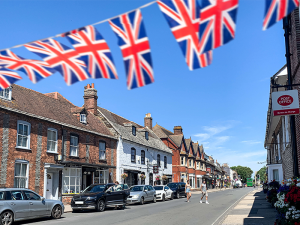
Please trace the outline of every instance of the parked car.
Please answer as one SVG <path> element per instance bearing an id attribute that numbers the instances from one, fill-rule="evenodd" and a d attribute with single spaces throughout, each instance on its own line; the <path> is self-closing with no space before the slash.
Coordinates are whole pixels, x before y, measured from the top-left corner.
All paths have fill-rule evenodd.
<path id="1" fill-rule="evenodd" d="M 156 203 L 156 192 L 154 188 L 150 185 L 135 185 L 130 188 L 130 195 L 127 199 L 127 203 L 129 204 L 133 204 L 138 203 L 142 205 L 145 203 L 143 202 L 151 201 L 155 203 Z"/>
<path id="2" fill-rule="evenodd" d="M 122 184 L 116 185 L 112 183 L 107 184 L 93 184 L 88 187 L 81 193 L 77 195 L 73 196 L 71 203 L 72 210 L 74 212 L 85 209 L 94 209 L 101 212 L 105 210 L 106 207 L 110 207 L 121 206 L 124 208 L 126 204 L 127 198 L 130 192 L 127 184 Z"/>
<path id="3" fill-rule="evenodd" d="M 179 196 L 184 196 L 186 197 L 185 189 L 185 185 L 187 185 L 183 182 L 171 182 L 173 183 L 168 183 L 167 185 L 173 192 L 174 196 L 178 199 L 181 197 Z"/>
<path id="4" fill-rule="evenodd" d="M 0 188 L 0 202 L 1 200 L 0 209 L 0 224 L 11 225 L 14 221 L 18 221 L 36 218 L 45 217 L 51 217 L 56 219 L 60 218 L 64 211 L 64 206 L 62 202 L 57 200 L 51 200 L 47 199 L 28 189 L 18 188 Z"/>
<path id="5" fill-rule="evenodd" d="M 159 200 L 165 201 L 165 199 L 169 199 L 173 200 L 174 198 L 173 192 L 168 186 L 164 185 L 157 185 L 159 186 L 154 186 L 154 188 L 156 191 L 156 199 Z"/>

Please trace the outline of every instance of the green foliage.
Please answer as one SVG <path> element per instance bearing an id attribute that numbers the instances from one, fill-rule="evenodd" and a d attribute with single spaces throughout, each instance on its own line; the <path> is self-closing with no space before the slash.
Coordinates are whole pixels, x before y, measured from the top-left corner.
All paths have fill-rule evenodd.
<path id="1" fill-rule="evenodd" d="M 241 178 L 243 183 L 246 183 L 247 182 L 247 178 L 251 178 L 253 173 L 253 170 L 252 172 L 251 168 L 238 165 L 239 166 L 234 166 L 230 168 L 235 171 L 236 171 L 238 175 L 240 175 Z"/>
<path id="2" fill-rule="evenodd" d="M 266 175 L 266 170 L 267 170 L 266 166 L 263 167 L 256 173 L 259 174 L 260 180 L 264 182 L 265 182 L 267 178 Z"/>

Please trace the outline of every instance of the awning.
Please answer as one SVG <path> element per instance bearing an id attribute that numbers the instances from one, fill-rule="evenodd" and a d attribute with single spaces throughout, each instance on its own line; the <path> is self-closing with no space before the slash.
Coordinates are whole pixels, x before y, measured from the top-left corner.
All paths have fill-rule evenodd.
<path id="1" fill-rule="evenodd" d="M 115 166 L 111 166 L 106 164 L 96 164 L 84 163 L 80 162 L 68 161 L 63 161 L 60 163 L 66 165 L 64 166 L 69 166 L 69 167 L 73 166 L 82 167 L 88 167 L 97 169 L 104 168 L 116 168 Z"/>
<path id="2" fill-rule="evenodd" d="M 125 169 L 124 168 L 124 172 L 131 173 L 136 173 L 137 174 L 142 172 L 139 170 Z"/>

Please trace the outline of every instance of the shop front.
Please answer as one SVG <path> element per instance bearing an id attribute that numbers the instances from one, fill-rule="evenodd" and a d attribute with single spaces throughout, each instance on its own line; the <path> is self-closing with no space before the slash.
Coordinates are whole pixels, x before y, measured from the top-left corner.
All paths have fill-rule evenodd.
<path id="1" fill-rule="evenodd" d="M 201 188 L 202 180 L 202 175 L 197 175 L 196 180 L 196 187 L 197 189 Z"/>
<path id="2" fill-rule="evenodd" d="M 138 174 L 142 172 L 141 171 L 135 170 L 128 170 L 124 169 L 124 173 L 127 173 L 128 175 L 129 176 L 125 179 L 125 183 L 130 187 L 134 185 L 138 185 L 139 178 Z"/>
<path id="3" fill-rule="evenodd" d="M 167 177 L 167 179 L 163 180 L 163 185 L 167 185 L 167 184 L 172 182 L 172 175 L 166 174 L 163 175 Z"/>
<path id="4" fill-rule="evenodd" d="M 192 189 L 196 188 L 195 187 L 195 174 L 189 174 L 189 182 Z"/>

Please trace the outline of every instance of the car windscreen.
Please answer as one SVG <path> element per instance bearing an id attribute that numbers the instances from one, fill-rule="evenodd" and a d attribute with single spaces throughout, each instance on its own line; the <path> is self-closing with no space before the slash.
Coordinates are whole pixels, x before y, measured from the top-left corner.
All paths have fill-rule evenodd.
<path id="1" fill-rule="evenodd" d="M 169 188 L 177 188 L 178 186 L 179 185 L 175 183 L 171 183 L 167 185 Z"/>
<path id="2" fill-rule="evenodd" d="M 163 190 L 163 186 L 155 186 L 154 189 L 157 190 Z"/>
<path id="3" fill-rule="evenodd" d="M 85 193 L 92 193 L 103 192 L 105 188 L 105 185 L 93 185 L 88 187 L 82 192 Z"/>
<path id="4" fill-rule="evenodd" d="M 130 191 L 133 192 L 138 192 L 143 191 L 144 186 L 134 186 L 130 188 Z"/>

